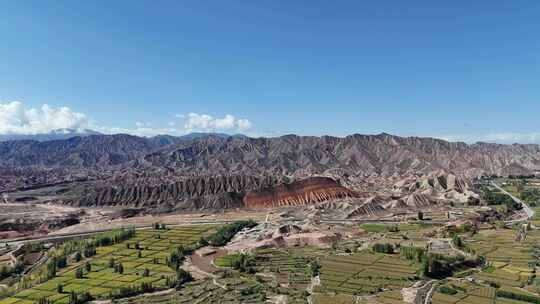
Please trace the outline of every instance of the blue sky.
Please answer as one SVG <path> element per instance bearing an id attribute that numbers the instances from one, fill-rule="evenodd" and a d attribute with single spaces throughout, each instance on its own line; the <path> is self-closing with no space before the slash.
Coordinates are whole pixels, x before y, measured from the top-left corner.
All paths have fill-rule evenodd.
<path id="1" fill-rule="evenodd" d="M 180 134 L 193 131 L 240 132 L 256 136 L 274 136 L 290 133 L 305 135 L 345 135 L 353 133 L 391 133 L 401 135 L 434 136 L 465 141 L 540 142 L 540 1 L 399 1 L 2 1 L 0 5 L 0 133 L 30 133 L 60 127 L 89 127 L 107 132 L 126 132 L 145 135 L 160 133 Z"/>

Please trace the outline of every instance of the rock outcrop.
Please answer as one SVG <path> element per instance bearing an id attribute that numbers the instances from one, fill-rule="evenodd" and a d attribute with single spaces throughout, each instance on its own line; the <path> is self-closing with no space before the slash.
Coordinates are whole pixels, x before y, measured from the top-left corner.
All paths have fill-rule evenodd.
<path id="1" fill-rule="evenodd" d="M 386 211 L 385 210 L 384 206 L 383 208 L 384 200 L 378 197 L 373 197 L 368 199 L 363 203 L 356 207 L 352 210 L 348 212 L 347 217 L 347 218 L 367 216 L 373 215 L 381 212 Z"/>
<path id="2" fill-rule="evenodd" d="M 76 206 L 128 206 L 140 208 L 153 208 L 160 209 L 169 208 L 169 211 L 183 209 L 189 210 L 206 209 L 217 209 L 215 210 L 243 207 L 242 198 L 245 191 L 272 186 L 278 182 L 277 178 L 234 175 L 232 176 L 218 176 L 189 178 L 172 183 L 153 185 L 147 185 L 142 180 L 140 184 L 114 185 L 83 185 L 70 189 L 63 195 L 70 198 L 65 199 L 63 203 Z"/>
<path id="3" fill-rule="evenodd" d="M 276 186 L 248 192 L 243 199 L 244 206 L 248 208 L 270 208 L 307 205 L 334 199 L 338 199 L 357 196 L 354 192 L 340 185 L 334 179 L 323 177 L 313 177 L 287 184 L 283 184 Z"/>

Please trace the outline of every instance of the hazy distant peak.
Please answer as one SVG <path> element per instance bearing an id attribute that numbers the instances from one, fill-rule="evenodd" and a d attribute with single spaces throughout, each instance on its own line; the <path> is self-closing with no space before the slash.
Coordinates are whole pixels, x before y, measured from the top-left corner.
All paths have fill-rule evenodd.
<path id="1" fill-rule="evenodd" d="M 32 134 L 6 134 L 0 135 L 0 141 L 25 140 L 46 141 L 55 140 L 59 140 L 68 139 L 74 137 L 79 136 L 83 137 L 93 135 L 102 135 L 102 133 L 93 130 L 87 129 L 79 129 L 63 128 L 59 128 L 46 133 Z"/>

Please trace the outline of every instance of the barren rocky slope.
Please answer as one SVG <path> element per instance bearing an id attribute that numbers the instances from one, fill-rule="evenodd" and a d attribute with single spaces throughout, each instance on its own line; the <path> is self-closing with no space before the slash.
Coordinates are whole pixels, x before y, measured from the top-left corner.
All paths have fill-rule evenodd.
<path id="1" fill-rule="evenodd" d="M 98 183 L 83 184 L 69 187 L 63 195 L 63 203 L 76 206 L 126 206 L 144 208 L 157 208 L 163 211 L 168 211 L 185 209 L 189 210 L 202 209 L 213 209 L 238 208 L 243 207 L 242 198 L 245 191 L 267 187 L 277 184 L 279 180 L 275 178 L 244 175 L 235 175 L 231 176 L 217 176 L 195 177 L 188 178 L 174 182 L 154 185 L 145 183 L 113 185 Z"/>
<path id="2" fill-rule="evenodd" d="M 17 167 L 58 168 L 77 168 L 89 170 L 106 170 L 128 167 L 170 168 L 188 175 L 214 175 L 222 173 L 243 173 L 305 175 L 328 172 L 355 174 L 383 174 L 429 172 L 440 169 L 468 175 L 491 174 L 512 174 L 527 173 L 540 170 L 540 145 L 506 145 L 479 143 L 470 145 L 431 138 L 401 137 L 386 134 L 374 135 L 353 135 L 342 138 L 325 136 L 321 137 L 303 137 L 292 135 L 273 138 L 223 137 L 209 136 L 192 139 L 185 139 L 168 136 L 145 138 L 120 134 L 116 135 L 99 135 L 44 142 L 28 141 L 9 141 L 0 143 L 0 167 L 4 169 Z"/>
<path id="3" fill-rule="evenodd" d="M 424 175 L 440 170 L 470 177 L 488 174 L 528 174 L 540 170 L 540 145 L 504 145 L 481 143 L 470 145 L 429 138 L 391 136 L 387 134 L 371 135 L 353 135 L 342 138 L 332 137 L 303 137 L 292 135 L 273 138 L 251 138 L 240 136 L 229 137 L 208 135 L 191 138 L 164 136 L 146 138 L 121 135 L 97 135 L 44 142 L 30 141 L 0 142 L 0 193 L 19 189 L 57 185 L 65 188 L 46 195 L 58 202 L 74 205 L 121 205 L 173 209 L 228 208 L 241 206 L 244 195 L 248 192 L 314 176 L 333 177 L 341 186 L 354 187 L 356 181 L 367 178 Z M 395 203 L 396 205 L 425 204 L 441 193 L 461 199 L 459 191 L 444 192 L 441 181 L 426 181 L 431 187 L 421 184 L 408 185 L 412 194 L 409 198 Z M 331 198 L 344 195 L 337 188 L 326 185 L 309 201 L 321 201 L 316 197 Z M 289 202 L 300 203 L 299 197 L 309 192 L 289 196 L 277 188 L 277 194 L 295 198 Z M 460 184 L 450 180 L 451 185 L 459 190 Z"/>
<path id="4" fill-rule="evenodd" d="M 243 199 L 244 206 L 248 208 L 272 208 L 288 206 L 296 206 L 307 205 L 328 200 L 352 197 L 358 197 L 356 193 L 340 185 L 334 180 L 330 178 L 320 177 L 312 177 L 288 184 L 283 184 L 264 188 L 248 192 Z"/>

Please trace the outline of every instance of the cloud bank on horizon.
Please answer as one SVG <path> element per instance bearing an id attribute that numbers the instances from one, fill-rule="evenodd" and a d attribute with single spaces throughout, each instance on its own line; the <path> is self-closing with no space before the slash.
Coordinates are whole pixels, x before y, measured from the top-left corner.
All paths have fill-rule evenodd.
<path id="1" fill-rule="evenodd" d="M 53 108 L 46 104 L 43 105 L 39 108 L 27 108 L 22 102 L 16 101 L 0 104 L 0 134 L 33 134 L 46 133 L 54 130 L 67 128 L 74 129 L 81 129 L 87 127 L 89 123 L 88 118 L 85 114 L 76 112 L 67 107 Z"/>
<path id="2" fill-rule="evenodd" d="M 167 134 L 180 136 L 194 132 L 209 132 L 238 133 L 255 136 L 260 136 L 253 129 L 252 122 L 245 118 L 238 118 L 228 113 L 222 117 L 216 117 L 208 114 L 192 113 L 174 115 L 166 126 L 155 126 L 151 123 L 137 121 L 132 128 L 99 125 L 86 114 L 74 111 L 66 106 L 56 108 L 45 104 L 38 108 L 27 107 L 23 102 L 18 101 L 0 103 L 0 135 L 29 135 L 44 134 L 61 129 L 71 129 L 81 131 L 87 129 L 107 134 L 124 133 L 141 136 L 151 136 Z M 507 144 L 518 143 L 533 143 L 540 144 L 540 132 L 521 133 L 515 132 L 501 132 L 477 135 L 473 134 L 455 135 L 431 135 L 434 137 L 449 141 L 460 141 L 468 143 L 481 142 L 491 142 Z"/>
<path id="3" fill-rule="evenodd" d="M 536 144 L 540 144 L 540 132 L 523 133 L 509 132 L 503 132 L 499 133 L 495 133 L 479 135 L 461 135 L 439 136 L 434 136 L 447 141 L 456 142 L 460 142 L 473 143 L 478 142 L 499 143 L 506 144 L 521 143 L 525 144 L 529 143 Z"/>
<path id="4" fill-rule="evenodd" d="M 19 101 L 0 103 L 0 135 L 29 135 L 44 134 L 61 129 L 71 129 L 80 131 L 87 129 L 107 134 L 124 133 L 142 136 L 153 136 L 162 134 L 177 135 L 184 135 L 193 132 L 225 132 L 230 133 L 249 132 L 253 125 L 248 119 L 236 117 L 227 113 L 223 118 L 215 117 L 211 115 L 198 113 L 176 114 L 166 127 L 160 126 L 155 127 L 152 123 L 144 122 L 136 122 L 133 128 L 112 127 L 99 125 L 83 113 L 76 112 L 65 106 L 56 108 L 45 104 L 38 108 L 32 108 Z"/>

